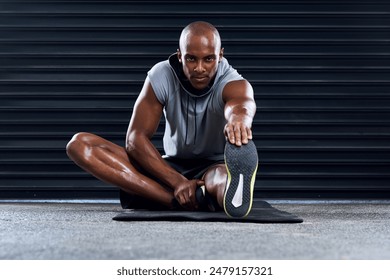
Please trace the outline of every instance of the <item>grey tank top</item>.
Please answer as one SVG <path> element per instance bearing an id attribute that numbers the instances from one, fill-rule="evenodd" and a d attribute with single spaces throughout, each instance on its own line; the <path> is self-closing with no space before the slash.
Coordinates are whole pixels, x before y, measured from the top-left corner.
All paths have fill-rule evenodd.
<path id="1" fill-rule="evenodd" d="M 157 98 L 164 107 L 164 115 L 166 120 L 163 141 L 165 156 L 187 159 L 192 158 L 202 158 L 216 160 L 223 159 L 224 147 L 226 141 L 223 130 L 226 123 L 224 115 L 224 102 L 222 96 L 222 92 L 225 85 L 229 82 L 237 80 L 243 80 L 242 76 L 233 68 L 229 64 L 224 57 L 219 65 L 213 85 L 209 90 L 201 95 L 194 95 L 183 87 L 175 71 L 168 60 L 155 64 L 148 73 L 149 80 Z"/>

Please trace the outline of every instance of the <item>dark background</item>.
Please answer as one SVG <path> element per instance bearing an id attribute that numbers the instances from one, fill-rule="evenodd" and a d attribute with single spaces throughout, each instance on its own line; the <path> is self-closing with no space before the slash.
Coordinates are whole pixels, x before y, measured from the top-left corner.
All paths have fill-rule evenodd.
<path id="1" fill-rule="evenodd" d="M 134 103 L 150 67 L 176 51 L 181 29 L 190 22 L 197 20 L 209 21 L 220 30 L 226 59 L 254 85 L 258 110 L 253 129 L 260 159 L 260 163 L 256 186 L 256 197 L 331 197 L 390 198 L 390 6 L 389 1 L 308 1 L 69 1 L 0 1 L 0 198 L 108 198 L 117 196 L 117 188 L 102 183 L 85 173 L 68 159 L 64 147 L 74 133 L 84 131 L 95 133 L 122 145 Z M 153 140 L 161 152 L 162 124 Z"/>

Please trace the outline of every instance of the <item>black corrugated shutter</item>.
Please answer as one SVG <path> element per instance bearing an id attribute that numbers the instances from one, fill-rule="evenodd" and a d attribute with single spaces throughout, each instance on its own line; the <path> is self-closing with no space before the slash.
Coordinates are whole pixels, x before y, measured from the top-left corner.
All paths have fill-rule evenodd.
<path id="1" fill-rule="evenodd" d="M 258 194 L 268 196 L 363 196 L 389 196 L 390 192 L 390 89 L 390 1 L 308 1 L 69 1 L 31 1 L 0 1 L 0 197 L 42 197 L 46 196 L 71 197 L 114 196 L 117 190 L 100 182 L 85 173 L 67 159 L 64 146 L 73 134 L 80 131 L 96 133 L 122 145 L 134 102 L 142 86 L 147 70 L 176 50 L 180 29 L 193 20 L 206 20 L 217 26 L 222 36 L 226 58 L 254 85 L 258 107 L 254 130 L 260 157 L 260 165 L 256 189 Z M 154 140 L 161 151 L 162 128 Z"/>

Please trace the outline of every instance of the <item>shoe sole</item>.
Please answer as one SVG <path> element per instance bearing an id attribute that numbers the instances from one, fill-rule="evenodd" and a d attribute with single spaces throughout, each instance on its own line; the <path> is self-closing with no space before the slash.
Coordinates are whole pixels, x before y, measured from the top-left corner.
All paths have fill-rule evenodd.
<path id="1" fill-rule="evenodd" d="M 247 143 L 239 147 L 227 142 L 225 146 L 225 162 L 228 176 L 224 195 L 223 204 L 224 210 L 227 215 L 231 217 L 245 217 L 249 214 L 252 207 L 254 185 L 255 183 L 258 161 L 257 149 L 252 140 Z"/>

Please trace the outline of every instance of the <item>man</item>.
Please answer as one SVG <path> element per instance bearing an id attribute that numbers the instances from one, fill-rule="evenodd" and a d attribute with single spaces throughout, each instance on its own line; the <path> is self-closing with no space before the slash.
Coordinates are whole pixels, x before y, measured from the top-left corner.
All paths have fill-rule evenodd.
<path id="1" fill-rule="evenodd" d="M 254 181 L 257 168 L 257 152 L 252 140 L 251 127 L 256 108 L 251 85 L 229 65 L 223 54 L 220 37 L 216 28 L 207 22 L 193 22 L 184 28 L 180 36 L 179 49 L 165 61 L 156 64 L 149 72 L 135 105 L 128 129 L 125 149 L 98 136 L 87 133 L 77 133 L 67 145 L 67 153 L 72 160 L 85 170 L 101 180 L 117 186 L 121 189 L 121 206 L 133 208 L 163 208 L 167 209 L 208 210 L 214 211 L 223 208 L 228 216 L 243 217 L 249 213 L 252 203 Z M 164 139 L 164 154 L 163 158 L 150 141 L 156 130 L 163 112 L 166 120 Z"/>

